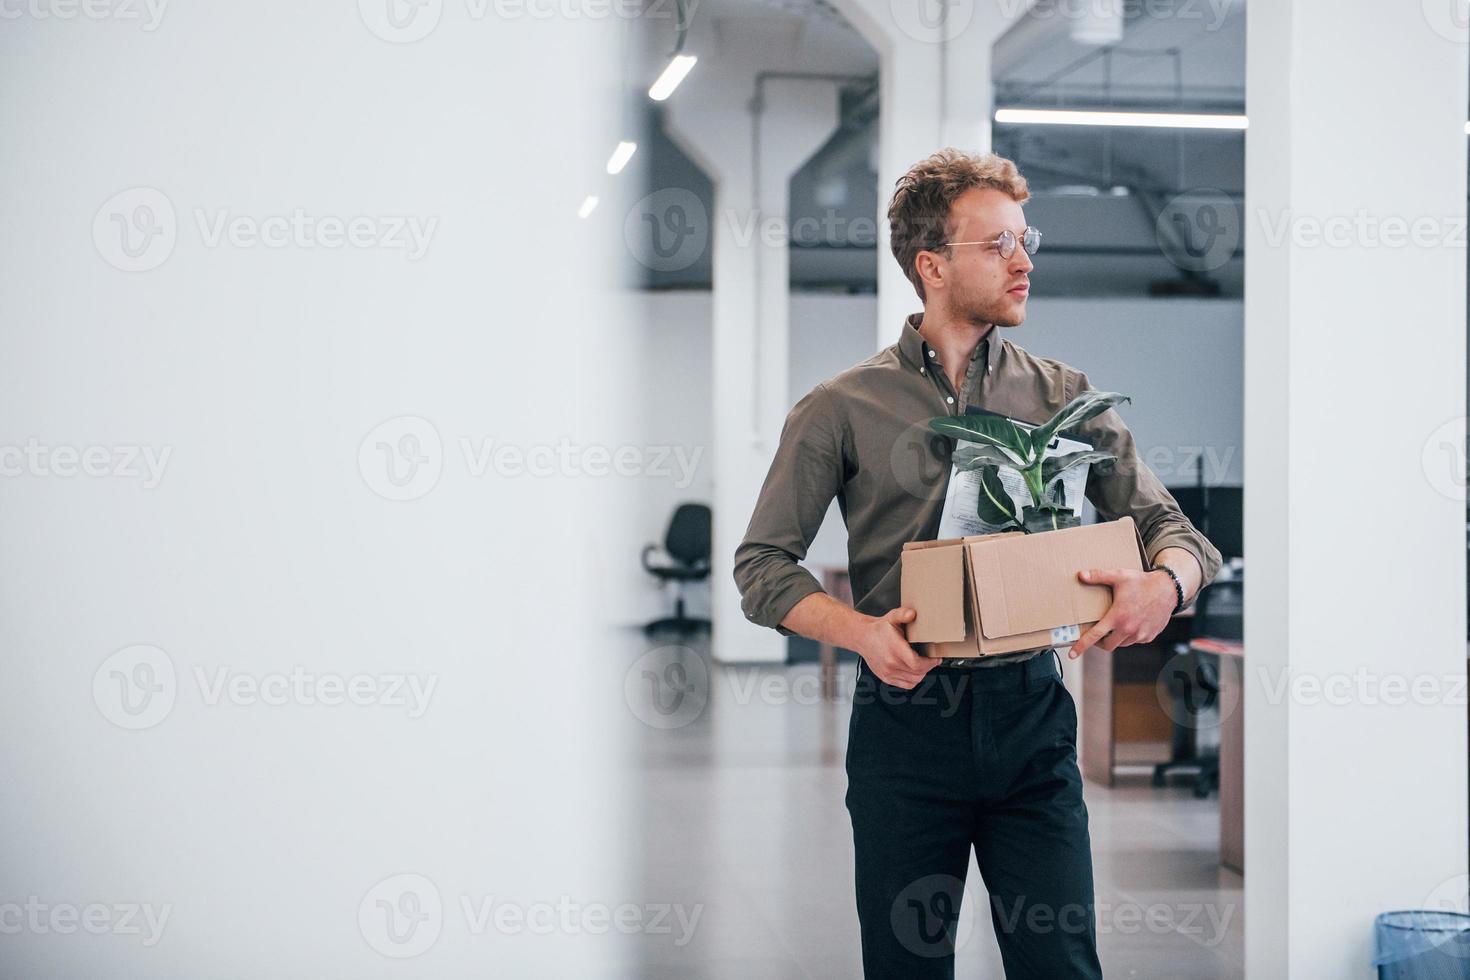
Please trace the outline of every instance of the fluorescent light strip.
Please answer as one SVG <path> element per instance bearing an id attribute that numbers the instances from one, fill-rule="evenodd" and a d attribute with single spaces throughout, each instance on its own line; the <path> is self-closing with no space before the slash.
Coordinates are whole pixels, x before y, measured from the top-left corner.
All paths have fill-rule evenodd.
<path id="1" fill-rule="evenodd" d="M 697 56 L 680 55 L 673 58 L 647 92 L 652 100 L 661 102 L 668 99 L 694 66 L 697 61 Z"/>
<path id="2" fill-rule="evenodd" d="M 599 198 L 594 195 L 588 195 L 582 203 L 577 213 L 577 217 L 585 219 L 594 211 L 599 202 Z"/>
<path id="3" fill-rule="evenodd" d="M 1243 115 L 1063 110 L 1048 109 L 996 109 L 994 121 L 999 124 L 1096 126 L 1194 129 L 1243 130 L 1247 129 L 1247 117 Z"/>
<path id="4" fill-rule="evenodd" d="M 1467 135 L 1470 135 L 1470 121 L 1467 121 L 1464 128 Z"/>
<path id="5" fill-rule="evenodd" d="M 637 147 L 636 143 L 622 140 L 617 146 L 608 161 L 606 168 L 608 174 L 615 175 L 622 171 L 635 152 Z"/>

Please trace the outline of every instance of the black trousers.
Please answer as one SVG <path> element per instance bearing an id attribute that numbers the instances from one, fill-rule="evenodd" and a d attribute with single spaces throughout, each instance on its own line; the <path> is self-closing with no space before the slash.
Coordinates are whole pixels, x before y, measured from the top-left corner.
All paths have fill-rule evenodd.
<path id="1" fill-rule="evenodd" d="M 846 800 L 854 832 L 857 900 L 866 980 L 917 980 L 953 977 L 955 941 L 964 941 L 961 916 L 981 913 L 960 908 L 971 847 L 992 902 L 990 909 L 1008 980 L 1064 980 L 1102 977 L 1097 956 L 1090 841 L 1076 753 L 1077 717 L 1074 702 L 1062 683 L 1055 656 L 1048 652 L 1023 663 L 978 669 L 936 668 L 911 692 L 883 684 L 862 664 L 855 689 L 846 762 L 849 784 Z"/>

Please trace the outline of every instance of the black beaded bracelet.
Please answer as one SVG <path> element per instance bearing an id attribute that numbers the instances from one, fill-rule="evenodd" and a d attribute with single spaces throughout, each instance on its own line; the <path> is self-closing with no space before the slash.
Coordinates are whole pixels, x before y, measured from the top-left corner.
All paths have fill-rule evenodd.
<path id="1" fill-rule="evenodd" d="M 1163 571 L 1167 573 L 1173 583 L 1176 593 L 1176 605 L 1173 613 L 1177 613 L 1184 608 L 1185 604 L 1184 592 L 1181 580 L 1175 571 L 1165 564 L 1154 565 L 1151 570 L 1156 571 Z"/>

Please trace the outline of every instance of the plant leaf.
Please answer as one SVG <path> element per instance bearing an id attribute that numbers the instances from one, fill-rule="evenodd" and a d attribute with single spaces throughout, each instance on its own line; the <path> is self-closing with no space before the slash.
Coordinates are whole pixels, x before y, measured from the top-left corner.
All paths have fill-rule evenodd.
<path id="1" fill-rule="evenodd" d="M 952 460 L 961 472 L 975 469 L 982 465 L 1002 465 L 1017 469 L 1021 465 L 1002 449 L 993 445 L 979 445 L 972 443 L 962 443 L 953 455 Z"/>
<path id="2" fill-rule="evenodd" d="M 1116 459 L 1115 454 L 1092 450 L 1084 450 L 1058 456 L 1048 457 L 1043 461 L 1042 468 L 1043 482 L 1049 482 L 1067 470 L 1077 465 L 1097 463 Z"/>
<path id="3" fill-rule="evenodd" d="M 977 514 L 989 525 L 1003 525 L 1020 524 L 1014 501 L 1003 485 L 999 475 L 998 468 L 992 465 L 981 464 L 977 466 L 979 473 L 979 492 L 977 496 Z"/>
<path id="4" fill-rule="evenodd" d="M 1027 432 L 1007 417 L 995 415 L 961 415 L 936 417 L 929 420 L 930 429 L 945 436 L 982 445 L 995 446 L 1009 451 L 1024 465 L 1034 459 L 1033 444 Z"/>
<path id="5" fill-rule="evenodd" d="M 1049 420 L 1031 431 L 1030 435 L 1032 451 L 1038 454 L 1043 453 L 1057 432 L 1076 426 L 1102 413 L 1117 404 L 1132 400 L 1128 396 L 1118 393 L 1088 389 L 1077 396 Z"/>

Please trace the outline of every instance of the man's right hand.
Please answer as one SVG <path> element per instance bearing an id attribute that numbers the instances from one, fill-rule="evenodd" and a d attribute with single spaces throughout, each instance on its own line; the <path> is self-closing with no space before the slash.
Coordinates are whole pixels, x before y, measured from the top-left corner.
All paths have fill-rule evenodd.
<path id="1" fill-rule="evenodd" d="M 862 628 L 855 648 L 875 675 L 886 684 L 906 690 L 914 689 L 928 672 L 940 664 L 940 659 L 920 656 L 906 639 L 903 626 L 916 618 L 914 609 L 899 607 L 880 617 L 870 617 Z"/>

